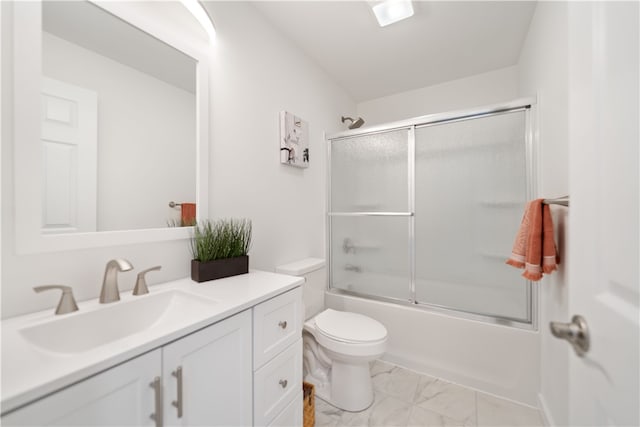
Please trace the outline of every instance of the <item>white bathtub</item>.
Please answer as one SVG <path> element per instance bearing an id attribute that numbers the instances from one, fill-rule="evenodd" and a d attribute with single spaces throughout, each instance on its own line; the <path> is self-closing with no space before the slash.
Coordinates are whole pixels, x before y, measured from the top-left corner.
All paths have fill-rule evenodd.
<path id="1" fill-rule="evenodd" d="M 389 334 L 389 348 L 383 359 L 410 369 L 521 403 L 536 407 L 540 383 L 540 350 L 538 332 L 529 330 L 464 319 L 422 309 L 329 292 L 325 296 L 325 305 L 330 308 L 361 313 L 380 321 L 386 326 Z"/>

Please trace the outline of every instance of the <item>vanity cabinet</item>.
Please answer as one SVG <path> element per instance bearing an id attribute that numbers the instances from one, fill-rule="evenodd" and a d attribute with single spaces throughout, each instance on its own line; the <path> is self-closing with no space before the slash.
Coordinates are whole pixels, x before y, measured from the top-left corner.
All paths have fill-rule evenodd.
<path id="1" fill-rule="evenodd" d="M 252 352 L 251 309 L 238 314 L 80 382 L 2 417 L 2 425 L 75 426 L 154 426 L 171 425 L 248 426 L 252 424 Z M 162 411 L 162 417 L 157 419 L 157 410 Z"/>
<path id="2" fill-rule="evenodd" d="M 157 349 L 71 386 L 2 417 L 2 426 L 108 426 L 155 426 L 154 422 L 149 416 L 155 412 L 155 393 L 150 384 L 160 376 L 161 350 Z"/>
<path id="3" fill-rule="evenodd" d="M 296 288 L 255 306 L 253 311 L 254 349 L 253 359 L 254 363 L 254 426 L 302 426 L 302 341 L 301 337 L 303 312 L 302 303 L 302 288 Z"/>
<path id="4" fill-rule="evenodd" d="M 164 387 L 164 425 L 197 426 L 252 426 L 252 348 L 251 309 L 174 342 L 163 347 L 163 370 L 162 375 Z"/>
<path id="5" fill-rule="evenodd" d="M 37 395 L 30 403 L 2 415 L 1 425 L 62 426 L 253 426 L 302 426 L 302 288 L 296 287 L 252 303 L 239 302 L 236 310 L 226 312 L 229 316 L 189 333 L 167 336 L 154 347 L 139 348 L 139 352 L 126 353 L 133 358 L 119 364 L 104 365 L 106 370 L 82 377 L 79 368 L 74 372 L 75 383 L 60 383 L 57 390 L 47 395 Z M 87 356 L 45 354 L 39 350 L 30 357 L 37 357 L 39 368 Z M 229 284 L 229 292 L 240 292 L 234 279 L 222 279 L 217 288 L 223 295 L 225 283 Z"/>

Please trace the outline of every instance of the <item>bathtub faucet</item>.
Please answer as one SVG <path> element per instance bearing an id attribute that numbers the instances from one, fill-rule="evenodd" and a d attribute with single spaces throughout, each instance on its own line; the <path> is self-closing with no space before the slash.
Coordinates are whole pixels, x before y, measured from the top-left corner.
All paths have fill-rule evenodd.
<path id="1" fill-rule="evenodd" d="M 350 264 L 346 264 L 344 268 L 347 271 L 352 271 L 357 273 L 361 273 L 362 271 L 361 267 L 354 265 Z"/>
<path id="2" fill-rule="evenodd" d="M 343 252 L 346 253 L 354 252 L 355 254 L 355 247 L 351 239 L 347 237 L 347 238 L 344 239 L 342 247 L 343 248 Z"/>

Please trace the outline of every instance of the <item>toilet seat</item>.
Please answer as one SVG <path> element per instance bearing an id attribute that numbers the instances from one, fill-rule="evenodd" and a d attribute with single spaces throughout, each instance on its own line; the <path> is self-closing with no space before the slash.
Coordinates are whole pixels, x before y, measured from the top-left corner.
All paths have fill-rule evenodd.
<path id="1" fill-rule="evenodd" d="M 343 312 L 327 309 L 305 323 L 304 329 L 313 335 L 319 344 L 327 350 L 342 356 L 357 357 L 375 357 L 381 355 L 386 351 L 387 333 L 386 329 L 382 324 L 371 318 L 354 313 Z M 354 339 L 358 331 L 364 332 L 359 339 Z M 362 330 L 370 327 L 371 331 Z M 356 320 L 352 323 L 346 319 Z"/>
<path id="2" fill-rule="evenodd" d="M 371 318 L 357 313 L 338 311 L 331 309 L 326 309 L 314 318 L 315 324 L 319 332 L 328 337 L 335 340 L 348 343 L 366 343 L 377 342 L 385 339 L 387 334 L 386 328 L 379 322 Z"/>

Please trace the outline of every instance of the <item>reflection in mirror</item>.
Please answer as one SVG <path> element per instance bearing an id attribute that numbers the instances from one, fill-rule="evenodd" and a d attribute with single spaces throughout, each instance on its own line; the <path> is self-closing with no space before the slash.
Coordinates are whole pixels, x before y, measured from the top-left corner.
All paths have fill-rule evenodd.
<path id="1" fill-rule="evenodd" d="M 181 219 L 192 220 L 196 195 L 196 60 L 87 1 L 44 1 L 42 5 L 42 101 L 41 138 L 43 154 L 42 211 L 42 232 L 48 234 L 159 228 L 180 223 Z M 169 207 L 170 200 L 183 205 L 178 207 Z"/>

